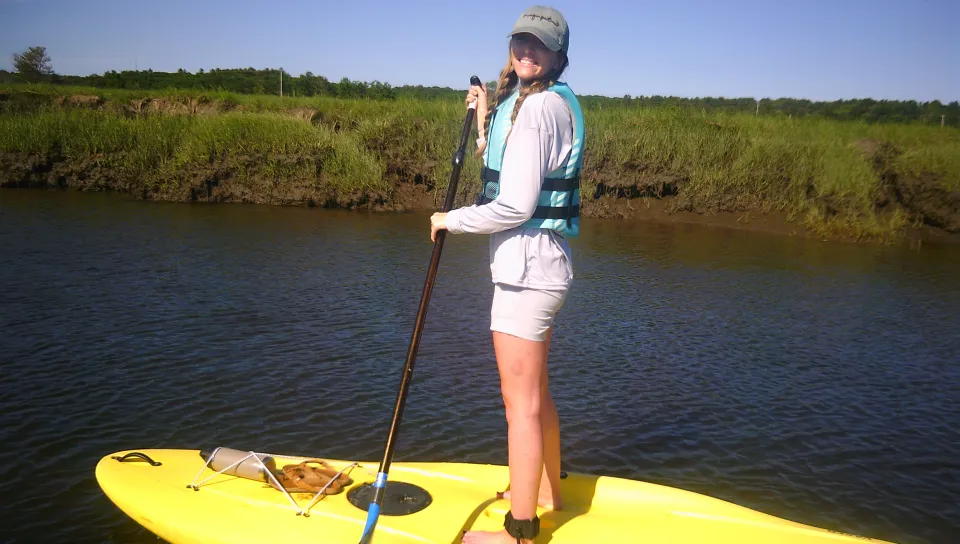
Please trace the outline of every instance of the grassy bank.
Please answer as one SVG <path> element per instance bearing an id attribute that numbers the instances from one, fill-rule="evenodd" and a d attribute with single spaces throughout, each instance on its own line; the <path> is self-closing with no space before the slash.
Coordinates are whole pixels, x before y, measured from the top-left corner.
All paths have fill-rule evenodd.
<path id="1" fill-rule="evenodd" d="M 58 185 L 125 190 L 148 198 L 213 200 L 400 209 L 442 198 L 464 109 L 459 102 L 402 100 L 382 101 L 240 95 L 225 93 L 167 93 L 71 88 L 0 86 L 0 182 L 5 186 Z M 669 212 L 779 213 L 823 237 L 893 239 L 912 223 L 960 233 L 960 130 L 948 127 L 846 123 L 825 120 L 701 113 L 676 109 L 587 109 L 588 149 L 585 157 L 583 214 L 587 216 L 629 216 L 645 202 L 656 200 Z M 478 161 L 469 160 L 463 172 L 461 203 L 477 188 Z"/>

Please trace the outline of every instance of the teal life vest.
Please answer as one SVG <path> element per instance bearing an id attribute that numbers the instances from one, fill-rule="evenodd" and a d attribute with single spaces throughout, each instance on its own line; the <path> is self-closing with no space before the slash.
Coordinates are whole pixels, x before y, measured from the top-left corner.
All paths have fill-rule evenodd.
<path id="1" fill-rule="evenodd" d="M 522 227 L 551 229 L 565 236 L 577 236 L 579 229 L 580 177 L 582 168 L 584 137 L 584 125 L 582 111 L 577 98 L 565 83 L 557 83 L 547 89 L 560 95 L 569 106 L 573 116 L 574 131 L 571 155 L 564 165 L 547 175 L 543 181 L 537 207 L 532 216 Z M 487 146 L 484 153 L 485 165 L 481 171 L 482 190 L 475 201 L 478 206 L 495 200 L 499 194 L 500 170 L 509 132 L 512 126 L 511 115 L 520 92 L 516 91 L 496 108 L 492 117 Z"/>

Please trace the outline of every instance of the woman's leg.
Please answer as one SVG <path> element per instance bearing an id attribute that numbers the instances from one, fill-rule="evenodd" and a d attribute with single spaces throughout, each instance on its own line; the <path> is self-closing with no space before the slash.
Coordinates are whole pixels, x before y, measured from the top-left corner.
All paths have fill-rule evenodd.
<path id="1" fill-rule="evenodd" d="M 560 510 L 562 506 L 562 499 L 559 491 L 561 462 L 560 451 L 560 433 L 558 413 L 549 389 L 548 368 L 546 361 L 541 377 L 541 400 L 540 419 L 543 438 L 543 449 L 544 469 L 541 477 L 538 495 L 538 505 L 546 509 Z M 545 343 L 545 359 L 549 359 L 550 342 L 552 334 L 552 327 L 547 333 Z M 512 494 L 508 489 L 501 494 L 504 499 L 511 500 Z"/>
<path id="2" fill-rule="evenodd" d="M 541 480 L 538 503 L 545 508 L 556 510 L 562 509 L 562 499 L 560 493 L 560 472 L 561 465 L 559 416 L 550 391 L 546 359 L 548 359 L 552 327 L 547 333 L 545 344 L 545 360 L 541 382 L 541 412 L 540 417 L 543 440 L 544 473 Z"/>
<path id="3" fill-rule="evenodd" d="M 516 520 L 529 520 L 535 517 L 541 477 L 544 470 L 544 438 L 541 421 L 542 389 L 544 381 L 546 358 L 546 343 L 526 339 L 494 331 L 493 340 L 500 377 L 508 429 L 508 451 L 511 488 L 511 513 Z M 474 531 L 466 533 L 462 541 L 471 544 L 498 542 L 517 542 L 504 531 L 494 533 Z"/>
<path id="4" fill-rule="evenodd" d="M 536 506 L 544 464 L 544 449 L 541 416 L 542 397 L 541 392 L 546 361 L 546 344 L 494 331 L 493 340 L 501 381 L 501 387 L 508 426 L 508 450 L 511 486 L 511 509 L 515 519 L 532 519 L 536 514 Z"/>

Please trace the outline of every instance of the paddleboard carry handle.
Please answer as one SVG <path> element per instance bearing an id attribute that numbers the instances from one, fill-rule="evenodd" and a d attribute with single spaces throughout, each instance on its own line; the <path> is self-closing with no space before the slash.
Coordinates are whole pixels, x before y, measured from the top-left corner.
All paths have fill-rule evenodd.
<path id="1" fill-rule="evenodd" d="M 114 455 L 111 457 L 119 462 L 126 462 L 132 460 L 140 460 L 145 461 L 155 467 L 163 465 L 161 462 L 155 461 L 147 455 L 143 453 L 139 452 L 131 452 L 121 456 Z"/>

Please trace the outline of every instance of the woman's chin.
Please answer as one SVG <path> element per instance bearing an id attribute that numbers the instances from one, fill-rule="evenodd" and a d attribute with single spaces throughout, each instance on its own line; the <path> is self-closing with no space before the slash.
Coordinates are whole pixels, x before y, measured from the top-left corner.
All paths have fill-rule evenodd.
<path id="1" fill-rule="evenodd" d="M 534 69 L 524 68 L 516 71 L 518 78 L 523 82 L 536 81 L 540 76 L 540 70 L 535 68 Z"/>

